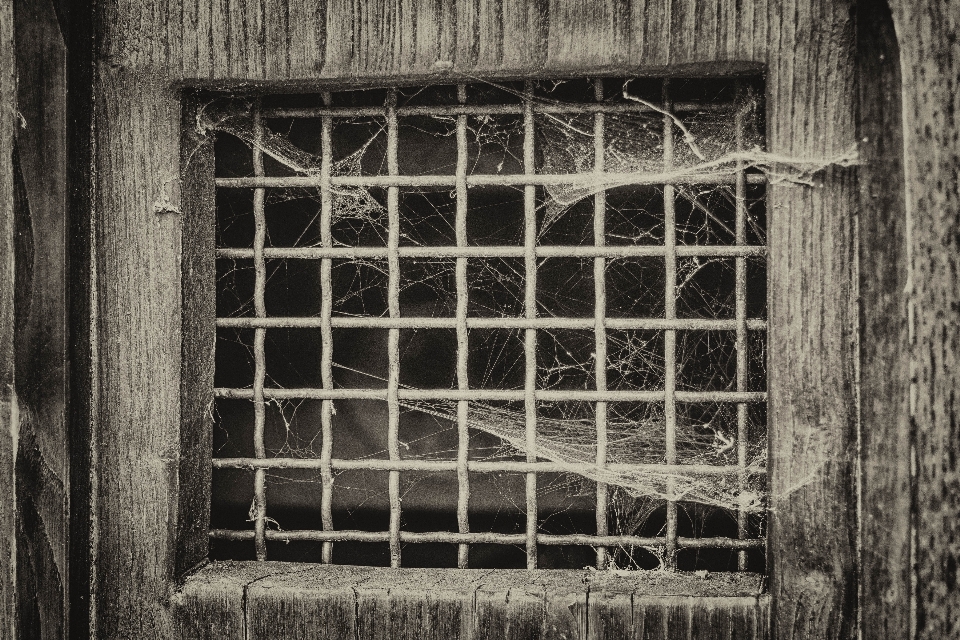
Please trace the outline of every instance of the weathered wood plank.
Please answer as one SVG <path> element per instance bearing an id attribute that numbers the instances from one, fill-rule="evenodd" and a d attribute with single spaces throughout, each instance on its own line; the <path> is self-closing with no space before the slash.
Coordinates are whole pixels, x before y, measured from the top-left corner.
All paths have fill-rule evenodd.
<path id="1" fill-rule="evenodd" d="M 16 98 L 13 2 L 2 2 L 0 6 L 0 492 L 8 498 L 0 502 L 0 635 L 10 638 L 16 637 L 16 516 L 15 501 L 9 498 L 15 495 L 15 475 L 16 435 L 19 429 L 19 420 L 16 396 L 14 392 L 15 353 L 14 320 L 14 288 L 15 274 L 14 251 L 14 183 L 13 168 L 14 134 L 16 123 Z"/>
<path id="2" fill-rule="evenodd" d="M 589 588 L 587 614 L 587 639 L 592 640 L 602 640 L 610 638 L 631 638 L 634 625 L 633 618 L 633 594 L 635 589 L 634 585 L 625 580 L 608 580 L 599 581 Z"/>
<path id="3" fill-rule="evenodd" d="M 478 588 L 488 571 L 453 570 L 442 571 L 421 569 L 399 570 L 381 569 L 373 572 L 367 580 L 355 587 L 357 599 L 357 637 L 366 640 L 388 640 L 394 638 L 433 640 L 451 640 L 472 638 L 475 617 L 474 600 Z"/>
<path id="4" fill-rule="evenodd" d="M 861 357 L 860 385 L 862 497 L 861 548 L 862 602 L 863 636 L 867 640 L 908 637 L 910 626 L 910 525 L 911 511 L 909 379 L 910 373 L 906 291 L 909 262 L 906 233 L 907 220 L 903 160 L 903 128 L 898 45 L 889 9 L 881 2 L 859 3 L 857 19 L 860 120 L 858 124 L 861 156 L 859 233 L 860 241 Z"/>
<path id="5" fill-rule="evenodd" d="M 99 638 L 170 637 L 169 619 L 164 608 L 173 575 L 178 492 L 181 342 L 180 216 L 163 207 L 170 182 L 179 178 L 180 108 L 165 81 L 135 70 L 100 63 L 98 71 L 94 117 L 98 138 L 95 160 L 96 174 L 112 178 L 97 181 L 94 191 L 96 300 L 94 338 L 98 361 L 94 425 L 96 487 L 95 526 L 96 631 Z"/>
<path id="6" fill-rule="evenodd" d="M 188 98 L 183 110 L 181 150 L 181 177 L 164 184 L 166 201 L 159 204 L 167 212 L 158 215 L 182 216 L 184 242 L 182 246 L 182 305 L 181 412 L 178 512 L 192 517 L 178 518 L 176 575 L 180 577 L 206 560 L 208 553 L 213 420 L 214 354 L 216 339 L 215 319 L 216 311 L 215 222 L 210 214 L 215 208 L 213 138 L 197 131 L 196 122 L 198 104 Z"/>
<path id="7" fill-rule="evenodd" d="M 15 317 L 16 345 L 15 385 L 20 416 L 17 462 L 19 633 L 29 638 L 61 638 L 66 628 L 69 466 L 66 419 L 67 397 L 67 308 L 66 285 L 67 191 L 67 51 L 56 13 L 50 0 L 14 3 L 18 84 L 17 108 L 24 121 L 17 134 L 17 171 L 22 187 L 17 218 Z"/>
<path id="8" fill-rule="evenodd" d="M 767 638 L 769 598 L 759 595 L 760 579 L 754 574 L 702 578 L 687 574 L 667 575 L 657 572 L 636 572 L 626 577 L 599 572 L 543 570 L 534 572 L 430 569 L 398 569 L 268 562 L 262 563 L 216 562 L 196 571 L 172 598 L 174 618 L 180 637 L 191 638 L 383 638 L 611 638 L 687 638 L 688 631 L 697 631 L 691 638 Z M 626 598 L 626 606 L 619 605 L 617 619 L 607 618 L 608 604 L 602 598 Z"/>
<path id="9" fill-rule="evenodd" d="M 245 609 L 249 585 L 287 567 L 276 567 L 277 563 L 241 563 L 225 562 L 212 564 L 189 578 L 171 599 L 171 606 L 175 635 L 171 636 L 184 640 L 245 640 L 249 638 Z"/>
<path id="10" fill-rule="evenodd" d="M 769 299 L 768 416 L 769 421 L 771 501 L 769 561 L 774 612 L 774 635 L 779 638 L 850 637 L 856 630 L 856 490 L 853 478 L 857 420 L 855 386 L 857 327 L 853 171 L 829 168 L 817 177 L 817 187 L 772 185 L 768 190 Z M 788 1 L 771 7 L 770 30 L 771 65 L 768 75 L 768 145 L 773 152 L 802 157 L 833 158 L 849 150 L 855 141 L 855 95 L 852 21 L 845 3 Z"/>
<path id="11" fill-rule="evenodd" d="M 898 0 L 891 2 L 899 43 L 904 96 L 903 106 L 910 246 L 909 300 L 912 318 L 911 359 L 913 364 L 912 419 L 915 431 L 915 493 L 916 637 L 926 639 L 954 636 L 960 631 L 960 500 L 960 366 L 960 237 L 960 95 L 956 84 L 960 73 L 960 17 L 954 5 L 942 0 L 926 0 L 921 3 Z"/>
<path id="12" fill-rule="evenodd" d="M 359 590 L 376 572 L 374 568 L 343 566 L 318 566 L 267 563 L 263 565 L 271 568 L 271 573 L 249 585 L 246 590 L 247 639 L 252 640 L 268 640 L 278 638 L 301 638 L 305 640 L 352 640 L 358 637 L 358 628 L 363 617 L 357 619 Z"/>
<path id="13" fill-rule="evenodd" d="M 511 640 L 543 637 L 542 622 L 545 617 L 545 594 L 542 586 L 533 584 L 527 576 L 517 576 L 515 571 L 504 571 L 492 575 L 485 580 L 476 592 L 476 636 L 480 638 L 495 637 Z"/>

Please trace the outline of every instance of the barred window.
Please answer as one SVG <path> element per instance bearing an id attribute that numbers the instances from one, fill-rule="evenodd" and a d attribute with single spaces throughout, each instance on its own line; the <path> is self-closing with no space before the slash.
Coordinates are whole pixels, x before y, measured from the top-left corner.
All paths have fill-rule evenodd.
<path id="1" fill-rule="evenodd" d="M 764 143 L 762 84 L 758 79 L 692 79 L 601 78 L 340 90 L 318 94 L 215 98 L 200 110 L 199 125 L 216 131 L 216 388 L 210 557 L 273 559 L 391 566 L 763 570 L 766 479 L 766 239 L 765 178 L 748 160 Z"/>

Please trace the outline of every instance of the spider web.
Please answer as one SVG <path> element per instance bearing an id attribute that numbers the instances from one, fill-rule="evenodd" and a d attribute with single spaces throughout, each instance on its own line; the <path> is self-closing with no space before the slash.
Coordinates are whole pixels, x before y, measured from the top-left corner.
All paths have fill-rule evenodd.
<path id="1" fill-rule="evenodd" d="M 816 172 L 831 164 L 855 163 L 855 156 L 817 160 L 785 158 L 764 152 L 762 99 L 756 85 L 712 81 L 683 83 L 673 95 L 677 104 L 699 102 L 703 109 L 661 110 L 661 82 L 639 79 L 606 80 L 604 103 L 618 107 L 642 102 L 652 110 L 605 113 L 602 140 L 598 144 L 593 113 L 535 112 L 536 173 L 594 175 L 588 183 L 548 185 L 537 189 L 537 242 L 542 245 L 593 245 L 595 196 L 604 193 L 607 245 L 660 245 L 664 243 L 664 183 L 675 181 L 676 239 L 680 246 L 735 244 L 736 191 L 728 177 L 738 168 L 773 182 L 811 184 Z M 578 469 L 548 476 L 537 490 L 593 498 L 597 482 L 609 484 L 614 534 L 637 534 L 668 495 L 687 504 L 756 514 L 753 528 L 760 530 L 766 502 L 766 420 L 763 406 L 749 407 L 745 443 L 738 442 L 737 406 L 719 403 L 677 405 L 676 461 L 692 471 L 656 467 L 665 464 L 663 403 L 608 402 L 608 468 L 598 468 L 595 402 L 538 402 L 536 457 Z M 256 144 L 266 156 L 267 175 L 320 175 L 319 118 L 266 118 L 263 136 L 255 135 L 253 100 L 240 97 L 214 100 L 199 113 L 197 128 L 217 135 L 218 176 L 251 175 L 250 151 Z M 679 257 L 676 266 L 676 310 L 681 318 L 732 319 L 735 306 L 735 258 Z M 736 391 L 737 348 L 733 331 L 676 331 L 677 390 Z M 592 330 L 538 330 L 537 390 L 596 389 L 596 340 Z M 666 275 L 662 258 L 606 259 L 607 317 L 663 317 Z M 615 390 L 656 390 L 664 387 L 664 331 L 607 330 L 607 388 Z M 411 116 L 398 119 L 401 175 L 452 175 L 456 167 L 457 116 Z M 593 258 L 542 258 L 538 260 L 537 316 L 592 318 L 594 311 Z M 526 277 L 522 258 L 469 259 L 468 317 L 522 317 Z M 523 173 L 523 115 L 503 114 L 467 117 L 468 173 Z M 388 231 L 386 189 L 334 186 L 332 231 L 335 247 L 386 246 Z M 401 260 L 401 316 L 454 317 L 457 304 L 455 259 L 419 258 Z M 521 403 L 470 402 L 471 460 L 526 460 L 526 412 Z M 523 245 L 523 187 L 471 187 L 468 197 L 468 234 L 472 245 Z M 470 330 L 470 388 L 522 389 L 525 362 L 522 330 Z M 401 189 L 401 246 L 449 246 L 455 244 L 456 193 L 448 188 Z M 402 445 L 404 458 L 456 460 L 457 403 L 437 401 L 403 401 Z M 347 117 L 334 120 L 332 176 L 385 175 L 387 131 L 383 117 Z M 320 190 L 313 187 L 267 190 L 268 246 L 320 247 Z M 448 330 L 402 330 L 402 386 L 456 388 L 454 331 Z M 334 259 L 334 316 L 387 316 L 387 269 L 384 259 Z M 319 315 L 318 265 L 286 260 L 269 264 L 267 286 L 269 315 Z M 321 445 L 315 412 L 307 411 L 308 401 L 277 401 L 268 448 L 274 456 L 318 458 Z M 334 331 L 337 386 L 385 387 L 385 352 L 378 358 L 361 349 L 337 348 L 342 342 L 377 344 L 374 332 Z M 268 387 L 318 386 L 319 357 L 303 358 L 305 343 L 290 332 L 267 367 Z M 218 264 L 218 316 L 253 316 L 253 271 L 249 261 L 219 259 Z M 218 194 L 218 246 L 250 246 L 249 193 Z M 592 85 L 586 81 L 537 82 L 533 102 L 541 107 L 593 102 Z M 747 317 L 765 319 L 765 263 L 762 257 L 747 259 Z M 746 198 L 748 244 L 766 245 L 764 185 L 750 185 Z M 748 390 L 766 391 L 766 332 L 748 332 Z M 473 103 L 519 103 L 525 95 L 521 84 L 471 83 L 468 96 Z M 398 105 L 457 104 L 456 87 L 400 89 Z M 353 492 L 358 507 L 383 499 L 384 483 L 342 473 L 336 486 Z M 252 368 L 251 332 L 219 332 L 218 377 L 224 351 Z M 220 454 L 242 450 L 243 430 L 218 405 Z M 375 421 L 385 415 L 337 400 L 333 422 Z M 378 435 L 346 452 L 362 458 L 385 458 L 383 420 Z M 383 91 L 339 93 L 346 106 L 383 105 Z M 737 466 L 741 444 L 747 451 L 744 475 L 703 473 L 702 466 Z M 664 165 L 664 118 L 672 119 L 676 140 L 671 167 Z M 276 479 L 293 484 L 319 482 L 319 473 Z M 504 487 L 502 493 L 521 512 L 523 495 Z M 424 488 L 412 473 L 403 499 Z M 603 157 L 603 174 L 595 169 L 598 147 Z M 317 96 L 292 99 L 321 105 Z"/>

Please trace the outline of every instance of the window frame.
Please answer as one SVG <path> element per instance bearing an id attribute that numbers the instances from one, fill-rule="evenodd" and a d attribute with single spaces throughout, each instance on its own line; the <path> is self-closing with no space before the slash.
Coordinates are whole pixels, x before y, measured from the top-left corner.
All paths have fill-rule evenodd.
<path id="1" fill-rule="evenodd" d="M 182 277 L 190 277 L 177 252 L 188 251 L 188 207 L 176 204 L 176 148 L 181 122 L 179 91 L 186 77 L 192 85 L 228 87 L 265 79 L 269 70 L 243 66 L 246 54 L 233 51 L 235 65 L 218 71 L 217 81 L 202 83 L 203 72 L 177 67 L 174 73 L 129 42 L 107 41 L 125 64 L 98 68 L 94 119 L 97 123 L 93 228 L 94 372 L 95 555 L 96 559 L 94 620 L 109 635 L 135 635 L 134 629 L 168 629 L 166 598 L 182 576 L 203 560 L 177 551 L 176 538 L 190 535 L 191 506 L 199 497 L 183 490 L 190 465 L 179 419 L 192 409 L 182 403 L 181 367 L 184 351 Z M 770 532 L 771 545 L 785 551 L 772 554 L 770 601 L 775 629 L 798 624 L 810 636 L 852 629 L 856 572 L 854 497 L 849 482 L 854 463 L 851 446 L 855 435 L 856 301 L 853 169 L 832 169 L 820 187 L 795 198 L 778 186 L 767 198 L 786 234 L 775 255 L 787 286 L 770 300 L 770 343 L 775 345 L 774 317 L 784 319 L 779 330 L 805 345 L 775 374 L 793 381 L 790 397 L 771 404 L 769 419 L 778 444 L 769 469 L 779 501 Z M 761 21 L 766 31 L 750 41 L 755 50 L 732 44 L 733 60 L 761 60 L 746 65 L 720 61 L 716 49 L 671 50 L 672 45 L 646 41 L 644 74 L 659 70 L 726 73 L 767 63 L 770 150 L 820 157 L 853 137 L 854 67 L 848 44 L 810 36 L 811 10 L 785 18 L 772 8 Z M 344 68 L 279 73 L 303 86 L 324 75 L 332 81 L 370 77 L 388 83 L 393 77 L 434 79 L 436 71 L 422 65 L 379 68 L 374 61 L 357 71 Z M 532 59 L 510 63 L 546 75 L 562 75 L 565 68 L 622 60 L 605 48 L 603 54 L 558 55 L 552 67 Z M 839 431 L 839 440 L 831 450 L 805 448 L 794 456 L 794 443 L 813 442 L 830 429 Z M 847 28 L 845 8 L 818 8 L 830 18 L 835 35 Z M 835 136 L 793 123 L 796 109 L 810 108 L 798 122 L 829 123 Z M 160 29 L 151 23 L 143 28 L 144 49 L 152 51 Z M 676 16 L 679 31 L 692 30 L 696 21 Z M 121 600 L 140 584 L 146 589 L 128 602 Z M 790 280 L 798 261 L 811 269 Z M 664 16 L 651 7 L 647 24 Z M 817 251 L 839 248 L 843 259 L 835 263 L 834 253 Z M 823 503 L 835 507 L 820 521 L 821 511 Z M 800 229 L 792 229 L 788 220 L 800 220 Z M 775 271 L 772 241 L 770 271 Z"/>

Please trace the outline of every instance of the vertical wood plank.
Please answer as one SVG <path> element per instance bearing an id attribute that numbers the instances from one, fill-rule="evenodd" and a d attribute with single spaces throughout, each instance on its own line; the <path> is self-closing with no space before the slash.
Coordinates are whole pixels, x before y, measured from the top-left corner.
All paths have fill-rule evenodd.
<path id="1" fill-rule="evenodd" d="M 774 606 L 774 634 L 777 638 L 850 637 L 856 630 L 856 487 L 853 481 L 856 430 L 857 290 L 853 218 L 856 187 L 853 171 L 831 168 L 816 177 L 817 187 L 771 186 L 768 190 L 769 295 L 769 399 L 771 504 L 769 565 Z M 788 1 L 772 7 L 768 96 L 769 147 L 773 152 L 802 157 L 832 158 L 848 150 L 855 142 L 854 113 L 856 98 L 854 81 L 853 24 L 846 3 Z"/>
<path id="2" fill-rule="evenodd" d="M 587 639 L 592 640 L 603 640 L 608 639 L 631 638 L 634 625 L 633 616 L 633 586 L 620 581 L 608 581 L 590 587 L 588 597 Z"/>
<path id="3" fill-rule="evenodd" d="M 173 636 L 179 640 L 249 640 L 246 612 L 248 608 L 248 590 L 250 585 L 273 574 L 290 568 L 276 563 L 246 563 L 222 562 L 203 568 L 201 579 L 188 578 L 186 585 L 171 597 L 170 607 L 173 620 Z"/>
<path id="4" fill-rule="evenodd" d="M 857 16 L 860 119 L 857 137 L 861 142 L 860 223 L 861 372 L 860 377 L 861 411 L 862 542 L 860 551 L 862 603 L 863 637 L 867 640 L 909 637 L 910 562 L 911 488 L 909 447 L 911 435 L 909 398 L 910 352 L 908 339 L 906 291 L 909 265 L 906 232 L 907 221 L 904 180 L 900 58 L 892 17 L 884 2 L 859 3 Z"/>
<path id="5" fill-rule="evenodd" d="M 14 385 L 15 362 L 14 357 L 14 204 L 13 159 L 16 100 L 13 2 L 2 2 L 0 6 L 0 491 L 5 496 L 15 496 L 15 469 L 16 434 L 19 428 L 19 422 Z M 15 500 L 7 499 L 0 503 L 0 634 L 10 638 L 16 637 L 16 523 Z"/>
<path id="6" fill-rule="evenodd" d="M 60 638 L 65 632 L 67 605 L 67 561 L 69 497 L 69 466 L 66 419 L 67 401 L 67 292 L 66 288 L 67 192 L 67 52 L 61 26 L 50 0 L 14 3 L 18 84 L 17 108 L 26 125 L 18 130 L 16 171 L 22 195 L 17 204 L 16 282 L 15 303 L 16 360 L 15 383 L 20 419 L 17 456 L 18 572 L 20 633 L 25 637 Z"/>
<path id="7" fill-rule="evenodd" d="M 177 190 L 182 192 L 182 202 L 170 202 L 171 214 L 182 211 L 183 226 L 182 263 L 182 306 L 181 411 L 178 513 L 186 516 L 177 519 L 176 575 L 180 577 L 206 560 L 208 553 L 213 422 L 214 354 L 216 334 L 215 200 L 213 138 L 198 132 L 196 126 L 197 96 L 186 96 L 181 127 L 181 177 L 169 187 L 175 199 Z"/>
<path id="8" fill-rule="evenodd" d="M 246 587 L 246 600 L 247 640 L 270 640 L 278 638 L 296 638 L 306 640 L 352 640 L 358 637 L 358 589 L 377 570 L 367 567 L 327 565 L 322 567 L 287 565 L 285 572 L 276 572 L 259 579 Z M 269 566 L 278 563 L 265 563 Z"/>
<path id="9" fill-rule="evenodd" d="M 289 34 L 287 44 L 289 48 L 283 51 L 274 52 L 270 55 L 289 55 L 289 73 L 292 78 L 312 78 L 323 72 L 327 53 L 327 44 L 328 4 L 327 0 L 312 2 L 301 0 L 289 0 L 288 8 L 289 12 L 288 24 Z"/>
<path id="10" fill-rule="evenodd" d="M 954 636 L 960 631 L 960 484 L 960 349 L 960 229 L 960 94 L 957 85 L 960 74 L 960 19 L 954 6 L 942 0 L 925 0 L 922 4 L 894 0 L 890 2 L 900 46 L 904 93 L 904 133 L 910 267 L 909 305 L 912 318 L 911 352 L 913 388 L 911 394 L 916 466 L 914 504 L 916 587 L 915 602 L 917 638 L 926 639 Z"/>
<path id="11" fill-rule="evenodd" d="M 476 595 L 475 638 L 503 638 L 507 640 L 518 640 L 544 637 L 542 622 L 545 616 L 545 595 L 542 587 L 528 582 L 521 572 L 514 571 L 495 574 L 479 586 Z"/>
<path id="12" fill-rule="evenodd" d="M 529 73 L 543 69 L 546 61 L 547 47 L 551 20 L 548 0 L 502 0 L 502 11 L 503 43 L 502 64 L 506 69 L 519 70 Z"/>
<path id="13" fill-rule="evenodd" d="M 173 574 L 178 491 L 181 351 L 180 214 L 167 207 L 169 185 L 179 177 L 180 108 L 165 81 L 140 69 L 99 65 L 94 116 L 98 139 L 94 166 L 99 179 L 94 190 L 96 299 L 94 338 L 98 361 L 94 424 L 96 484 L 95 532 L 96 633 L 99 638 L 170 637 L 170 621 L 164 606 Z"/>
<path id="14" fill-rule="evenodd" d="M 550 67 L 563 68 L 610 66 L 627 62 L 629 50 L 629 21 L 623 14 L 627 8 L 619 3 L 595 2 L 588 0 L 551 0 L 548 11 L 550 18 L 550 32 L 546 40 L 547 57 Z M 588 41 L 591 47 L 583 47 Z"/>

